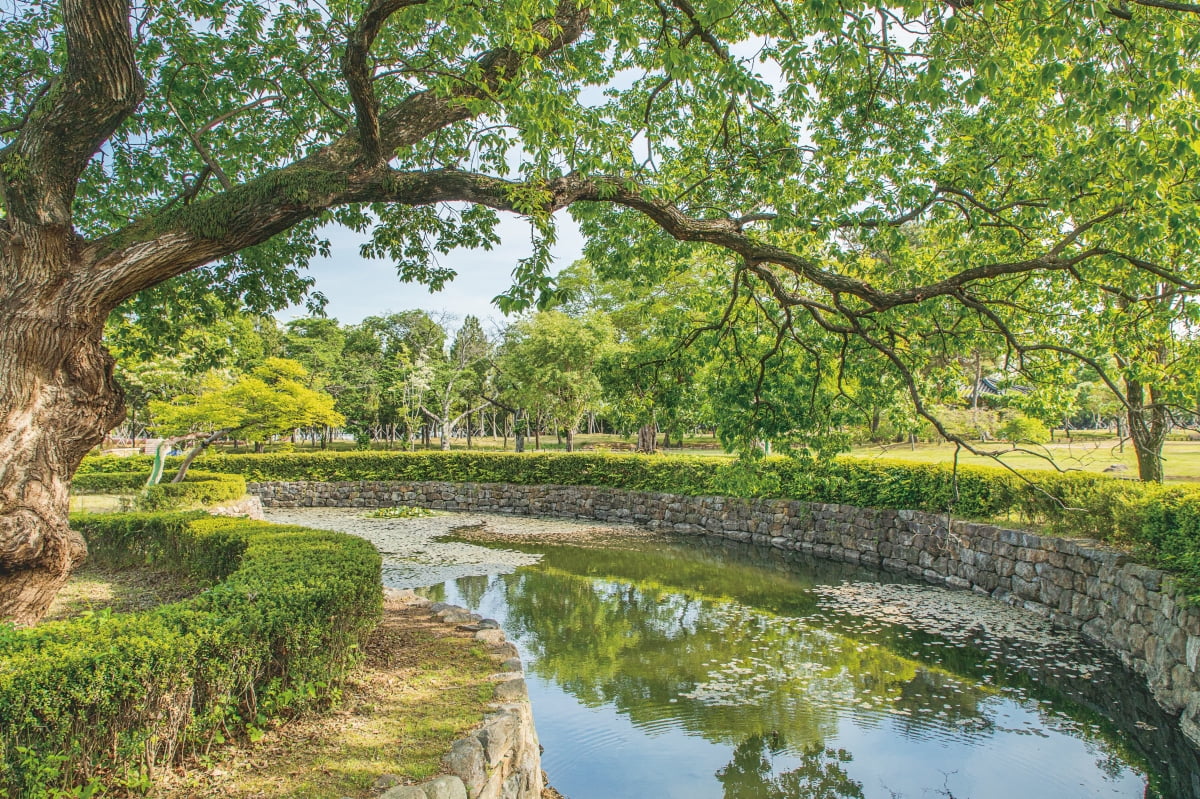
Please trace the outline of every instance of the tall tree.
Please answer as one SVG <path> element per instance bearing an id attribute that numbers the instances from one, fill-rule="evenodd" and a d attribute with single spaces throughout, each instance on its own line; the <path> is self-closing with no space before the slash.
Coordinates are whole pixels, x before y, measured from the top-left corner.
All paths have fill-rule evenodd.
<path id="1" fill-rule="evenodd" d="M 478 317 L 467 315 L 457 332 L 450 349 L 449 362 L 461 375 L 458 388 L 466 407 L 466 445 L 470 450 L 472 442 L 472 419 L 474 414 L 487 404 L 484 397 L 490 393 L 491 361 L 491 345 L 479 322 Z"/>
<path id="2" fill-rule="evenodd" d="M 453 276 L 435 258 L 453 247 L 494 245 L 497 211 L 516 211 L 534 222 L 536 246 L 499 302 L 507 310 L 554 297 L 548 267 L 555 211 L 570 205 L 583 217 L 595 261 L 639 248 L 666 256 L 681 242 L 734 252 L 738 271 L 762 281 L 779 300 L 840 335 L 857 337 L 913 374 L 893 340 L 923 335 L 904 309 L 955 306 L 991 325 L 986 309 L 1007 301 L 1021 276 L 1042 275 L 1065 284 L 1096 261 L 1182 280 L 1175 270 L 1131 252 L 1106 227 L 1168 217 L 1178 230 L 1198 230 L 1194 180 L 1171 181 L 1161 164 L 1194 168 L 1198 107 L 1194 56 L 1200 49 L 1195 4 L 1142 0 L 1120 3 L 814 3 L 786 0 L 636 2 L 568 0 L 367 0 L 323 4 L 238 0 L 133 6 L 128 0 L 63 0 L 18 5 L 0 15 L 0 207 L 0 362 L 0 618 L 36 620 L 86 548 L 66 522 L 68 482 L 83 455 L 123 418 L 122 396 L 101 338 L 106 316 L 131 298 L 148 305 L 219 292 L 261 309 L 309 290 L 297 268 L 328 248 L 318 229 L 332 219 L 373 233 L 365 252 L 393 260 L 403 278 L 439 286 Z M 919 216 L 949 244 L 917 254 L 888 231 Z M 885 270 L 848 242 L 845 231 L 864 233 L 891 259 Z"/>

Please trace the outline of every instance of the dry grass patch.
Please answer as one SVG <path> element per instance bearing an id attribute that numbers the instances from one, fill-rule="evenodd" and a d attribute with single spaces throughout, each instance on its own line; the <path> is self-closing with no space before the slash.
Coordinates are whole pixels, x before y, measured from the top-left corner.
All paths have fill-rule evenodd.
<path id="1" fill-rule="evenodd" d="M 395 774 L 410 782 L 419 782 L 441 773 L 441 761 L 453 742 L 481 722 L 495 691 L 488 677 L 497 670 L 495 662 L 468 634 L 429 617 L 427 611 L 391 602 L 385 605 L 383 621 L 366 643 L 364 662 L 345 685 L 335 708 L 326 714 L 293 719 L 266 731 L 260 740 L 194 760 L 161 778 L 151 795 L 160 799 L 203 799 L 208 797 L 333 799 L 374 796 L 371 786 L 381 774 Z"/>

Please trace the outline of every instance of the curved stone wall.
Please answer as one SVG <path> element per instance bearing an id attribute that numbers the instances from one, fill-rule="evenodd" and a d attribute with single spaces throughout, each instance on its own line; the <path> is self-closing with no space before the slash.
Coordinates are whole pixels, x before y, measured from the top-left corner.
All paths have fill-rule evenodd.
<path id="1" fill-rule="evenodd" d="M 1177 601 L 1167 574 L 1131 561 L 1124 554 L 1091 541 L 1056 538 L 915 511 L 875 509 L 784 500 L 751 500 L 723 497 L 697 497 L 590 487 L 432 482 L 354 481 L 331 483 L 301 482 L 248 483 L 248 488 L 268 508 L 314 506 L 367 508 L 407 504 L 439 509 L 557 516 L 639 524 L 684 535 L 714 536 L 902 572 L 957 589 L 972 590 L 1044 616 L 1101 643 L 1144 677 L 1162 709 L 1181 716 L 1181 730 L 1200 747 L 1200 609 Z"/>

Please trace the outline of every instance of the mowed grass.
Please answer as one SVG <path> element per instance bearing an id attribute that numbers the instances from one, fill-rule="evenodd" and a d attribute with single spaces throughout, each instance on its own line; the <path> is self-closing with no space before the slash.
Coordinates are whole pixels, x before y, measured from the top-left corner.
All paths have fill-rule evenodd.
<path id="1" fill-rule="evenodd" d="M 999 455 L 1003 464 L 1021 470 L 1061 469 L 1100 472 L 1115 465 L 1125 465 L 1125 470 L 1114 472 L 1118 476 L 1136 478 L 1138 473 L 1136 457 L 1132 445 L 1127 441 L 1123 449 L 1116 438 L 1077 438 L 1073 441 L 1057 441 L 1051 444 L 1021 447 L 1022 451 L 1013 451 L 1012 446 L 1002 441 L 975 445 L 978 449 Z M 855 447 L 849 455 L 860 458 L 883 458 L 920 463 L 953 463 L 955 455 L 955 446 L 951 444 L 919 444 L 912 448 L 907 444 Z M 1165 475 L 1168 481 L 1200 481 L 1200 441 L 1167 441 L 1163 451 Z M 959 465 L 998 466 L 995 459 L 976 455 L 961 449 L 957 457 Z"/>
<path id="2" fill-rule="evenodd" d="M 125 505 L 132 499 L 132 495 L 94 494 L 83 494 L 81 495 L 71 495 L 69 499 L 69 509 L 71 513 L 84 512 L 94 513 L 117 512 L 122 510 Z"/>
<path id="3" fill-rule="evenodd" d="M 958 460 L 959 464 L 989 466 L 1005 465 L 1020 470 L 1056 469 L 1101 472 L 1112 466 L 1121 465 L 1127 468 L 1114 474 L 1118 476 L 1137 478 L 1137 464 L 1132 444 L 1126 441 L 1123 447 L 1117 438 L 1100 432 L 1077 431 L 1068 442 L 1061 431 L 1056 431 L 1056 442 L 1045 445 L 1025 445 L 1016 450 L 1005 442 L 972 443 L 977 449 L 1000 456 L 1000 461 L 961 450 Z M 882 445 L 855 446 L 848 454 L 853 457 L 894 459 L 916 463 L 953 463 L 956 449 L 952 444 L 918 443 L 914 448 L 906 443 Z M 1200 481 L 1200 440 L 1170 440 L 1163 448 L 1167 481 Z M 576 451 L 632 452 L 637 438 L 606 434 L 581 434 L 575 436 Z M 680 449 L 675 442 L 664 450 L 659 436 L 660 452 L 666 455 L 700 455 L 718 458 L 734 458 L 732 454 L 724 452 L 718 441 L 710 436 L 688 437 Z M 114 497 L 72 497 L 72 510 L 115 510 L 119 500 Z M 513 451 L 513 438 L 474 437 L 471 449 L 478 451 Z M 268 452 L 290 451 L 298 453 L 313 451 L 307 444 L 293 446 L 274 444 L 267 447 Z M 542 437 L 540 451 L 561 451 L 566 448 L 550 435 Z M 356 449 L 352 442 L 337 441 L 328 446 L 331 451 L 350 451 Z M 450 447 L 456 451 L 466 451 L 465 439 L 455 438 Z M 526 440 L 526 452 L 539 451 L 531 435 Z M 387 448 L 377 441 L 372 450 L 383 451 Z M 236 450 L 226 444 L 215 449 L 232 452 Z M 436 437 L 430 447 L 418 450 L 438 450 Z M 390 451 L 401 451 L 398 443 Z"/>

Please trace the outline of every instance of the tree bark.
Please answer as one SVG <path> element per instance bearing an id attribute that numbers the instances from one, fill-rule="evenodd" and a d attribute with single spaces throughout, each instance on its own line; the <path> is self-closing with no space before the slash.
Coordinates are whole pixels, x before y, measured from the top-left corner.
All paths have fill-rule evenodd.
<path id="1" fill-rule="evenodd" d="M 195 458 L 217 440 L 229 434 L 232 430 L 229 428 L 223 428 L 204 438 L 196 444 L 185 458 L 171 482 L 174 483 L 179 483 L 184 480 L 189 469 Z"/>
<path id="2" fill-rule="evenodd" d="M 1142 481 L 1161 483 L 1164 478 L 1162 451 L 1170 426 L 1167 411 L 1157 400 L 1157 391 L 1151 386 L 1149 390 L 1150 402 L 1146 402 L 1147 388 L 1138 381 L 1125 380 L 1128 426 L 1138 464 L 1139 477 Z"/>
<path id="3" fill-rule="evenodd" d="M 123 393 L 113 378 L 113 359 L 101 344 L 103 316 L 81 317 L 75 309 L 57 305 L 50 307 L 36 301 L 22 303 L 11 290 L 0 302 L 5 322 L 0 328 L 0 455 L 0 618 L 22 625 L 37 623 L 74 568 L 87 556 L 83 537 L 69 528 L 67 517 L 70 479 L 86 452 L 101 442 L 106 432 L 121 422 L 124 416 Z"/>
<path id="4" fill-rule="evenodd" d="M 637 452 L 649 454 L 656 452 L 657 448 L 657 439 L 658 429 L 656 423 L 650 423 L 639 428 L 638 435 Z"/>

